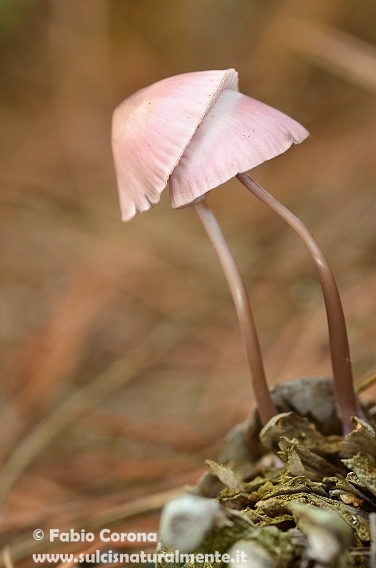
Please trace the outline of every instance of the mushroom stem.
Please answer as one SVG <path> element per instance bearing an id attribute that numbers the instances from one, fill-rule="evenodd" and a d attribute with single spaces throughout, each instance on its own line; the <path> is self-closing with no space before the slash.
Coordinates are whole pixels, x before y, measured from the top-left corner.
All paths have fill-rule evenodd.
<path id="1" fill-rule="evenodd" d="M 261 352 L 260 346 L 251 308 L 248 295 L 240 273 L 218 223 L 213 213 L 205 201 L 201 200 L 192 205 L 202 223 L 219 259 L 233 298 L 245 347 L 253 388 L 254 395 L 262 424 L 265 425 L 277 412 L 268 389 Z"/>
<path id="2" fill-rule="evenodd" d="M 238 180 L 254 195 L 276 213 L 293 228 L 303 241 L 312 256 L 320 281 L 323 293 L 327 316 L 328 324 L 330 349 L 334 384 L 334 392 L 337 403 L 338 412 L 343 426 L 344 433 L 349 433 L 352 429 L 351 417 L 359 415 L 358 404 L 353 385 L 353 377 L 347 332 L 343 309 L 337 286 L 332 272 L 322 250 L 313 236 L 300 219 L 291 212 L 260 186 L 246 173 L 237 174 Z"/>

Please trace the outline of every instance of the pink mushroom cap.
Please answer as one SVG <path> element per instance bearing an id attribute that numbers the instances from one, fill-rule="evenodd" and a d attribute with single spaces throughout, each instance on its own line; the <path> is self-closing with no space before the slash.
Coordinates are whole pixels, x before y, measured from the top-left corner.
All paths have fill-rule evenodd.
<path id="1" fill-rule="evenodd" d="M 131 219 L 137 212 L 147 210 L 160 200 L 161 193 L 169 181 L 171 203 L 174 208 L 187 206 L 210 190 L 227 181 L 239 173 L 244 172 L 284 152 L 293 144 L 301 143 L 309 134 L 303 126 L 280 111 L 238 92 L 238 73 L 233 69 L 221 71 L 206 71 L 183 74 L 162 80 L 133 94 L 122 102 L 114 112 L 112 136 L 113 152 L 123 221 Z"/>

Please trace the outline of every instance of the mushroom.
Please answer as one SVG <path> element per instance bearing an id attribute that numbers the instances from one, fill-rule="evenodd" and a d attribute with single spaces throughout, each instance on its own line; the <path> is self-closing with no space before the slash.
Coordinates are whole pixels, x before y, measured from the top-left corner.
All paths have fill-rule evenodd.
<path id="1" fill-rule="evenodd" d="M 187 73 L 164 79 L 133 94 L 119 105 L 113 115 L 113 152 L 123 221 L 130 220 L 137 212 L 147 210 L 158 201 L 168 182 L 172 207 L 177 208 L 192 205 L 201 221 L 219 258 L 233 297 L 242 333 L 253 383 L 253 389 L 261 420 L 264 425 L 276 412 L 267 386 L 259 342 L 247 293 L 241 276 L 217 222 L 205 199 L 207 192 L 235 176 L 253 193 L 281 216 L 297 231 L 313 255 L 322 283 L 328 318 L 331 352 L 337 402 L 345 430 L 351 429 L 350 416 L 357 414 L 357 404 L 353 389 L 347 335 L 339 294 L 330 270 L 319 247 L 303 224 L 249 177 L 245 172 L 286 151 L 291 145 L 302 142 L 309 134 L 303 126 L 283 113 L 238 91 L 238 73 L 233 69 Z"/>

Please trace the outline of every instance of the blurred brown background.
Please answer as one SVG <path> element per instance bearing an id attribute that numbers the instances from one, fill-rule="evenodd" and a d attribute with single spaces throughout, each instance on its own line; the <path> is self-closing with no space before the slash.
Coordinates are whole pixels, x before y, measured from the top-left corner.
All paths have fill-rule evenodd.
<path id="1" fill-rule="evenodd" d="M 303 219 L 324 248 L 337 279 L 347 318 L 356 378 L 375 370 L 376 302 L 376 199 L 376 3 L 368 0 L 144 0 L 0 0 L 1 232 L 0 332 L 1 368 L 0 488 L 4 507 L 2 543 L 10 543 L 15 561 L 27 556 L 32 527 L 88 525 L 101 512 L 152 493 L 194 482 L 205 468 L 205 458 L 215 458 L 223 435 L 246 416 L 253 403 L 242 344 L 232 302 L 217 261 L 192 210 L 171 211 L 167 191 L 159 205 L 126 224 L 121 223 L 110 146 L 111 113 L 118 103 L 136 90 L 166 76 L 195 70 L 237 68 L 242 91 L 293 116 L 310 130 L 312 138 L 252 172 L 254 178 Z M 235 255 L 251 295 L 270 384 L 300 376 L 330 374 L 326 323 L 320 289 L 308 253 L 292 232 L 234 181 L 213 191 L 209 199 Z M 136 522 L 156 527 L 156 516 Z"/>

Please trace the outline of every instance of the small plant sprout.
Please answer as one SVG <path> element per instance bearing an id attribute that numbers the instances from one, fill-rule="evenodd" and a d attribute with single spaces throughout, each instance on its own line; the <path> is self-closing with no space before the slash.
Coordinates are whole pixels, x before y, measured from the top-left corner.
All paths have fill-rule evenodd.
<path id="1" fill-rule="evenodd" d="M 248 189 L 277 213 L 298 232 L 313 256 L 323 289 L 328 319 L 332 362 L 336 396 L 339 412 L 345 432 L 351 429 L 350 417 L 359 413 L 354 392 L 346 329 L 341 302 L 333 276 L 323 254 L 313 237 L 297 218 L 253 181 L 245 172 L 286 151 L 293 144 L 301 143 L 309 134 L 303 126 L 283 113 L 238 91 L 238 74 L 234 69 L 220 71 L 208 71 L 183 74 L 160 81 L 135 93 L 120 104 L 113 116 L 113 152 L 123 221 L 129 220 L 138 212 L 147 210 L 160 199 L 160 195 L 168 182 L 172 207 L 179 208 L 192 205 L 201 221 L 218 256 L 233 297 L 245 346 L 255 397 L 262 423 L 266 422 L 277 413 L 267 386 L 260 347 L 248 296 L 242 279 L 218 224 L 205 199 L 207 192 L 236 176 Z"/>

